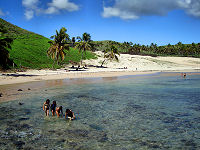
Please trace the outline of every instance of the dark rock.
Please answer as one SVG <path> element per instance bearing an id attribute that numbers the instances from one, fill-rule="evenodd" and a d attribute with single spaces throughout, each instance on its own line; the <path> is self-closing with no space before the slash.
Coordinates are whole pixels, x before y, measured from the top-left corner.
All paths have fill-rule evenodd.
<path id="1" fill-rule="evenodd" d="M 193 140 L 187 140 L 189 141 L 185 141 L 185 146 L 196 147 L 196 142 L 195 144 Z"/>
<path id="2" fill-rule="evenodd" d="M 19 121 L 29 120 L 31 118 L 20 118 Z"/>
<path id="3" fill-rule="evenodd" d="M 21 141 L 14 141 L 15 146 L 19 149 L 23 148 L 23 145 L 25 145 L 25 142 Z"/>
<path id="4" fill-rule="evenodd" d="M 20 102 L 17 104 L 21 105 L 25 104 Z"/>
<path id="5" fill-rule="evenodd" d="M 0 97 L 2 97 L 2 95 L 4 94 L 0 93 Z"/>
<path id="6" fill-rule="evenodd" d="M 21 124 L 23 125 L 18 125 L 17 128 L 19 130 L 26 129 L 30 129 L 32 127 L 30 125 L 26 124 Z"/>
<path id="7" fill-rule="evenodd" d="M 31 90 L 29 87 L 28 90 Z"/>
<path id="8" fill-rule="evenodd" d="M 18 89 L 18 91 L 24 91 L 22 89 Z"/>
<path id="9" fill-rule="evenodd" d="M 172 123 L 176 120 L 175 119 L 174 117 L 167 117 L 163 119 L 163 122 L 166 123 Z"/>

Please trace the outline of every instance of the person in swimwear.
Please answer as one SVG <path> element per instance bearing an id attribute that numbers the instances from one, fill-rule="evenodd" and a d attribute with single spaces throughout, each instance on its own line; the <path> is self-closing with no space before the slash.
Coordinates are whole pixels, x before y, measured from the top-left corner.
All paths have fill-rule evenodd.
<path id="1" fill-rule="evenodd" d="M 52 116 L 55 116 L 56 108 L 57 104 L 56 106 L 56 101 L 52 101 L 54 102 L 51 104 L 51 108 Z"/>
<path id="2" fill-rule="evenodd" d="M 48 116 L 49 116 L 49 112 L 50 104 L 50 100 L 48 98 L 45 103 L 44 101 L 43 107 L 43 111 L 45 111 L 45 115 Z"/>
<path id="3" fill-rule="evenodd" d="M 68 119 L 73 120 L 75 119 L 75 116 L 73 112 L 71 111 L 73 110 L 67 109 L 66 108 L 65 116 L 66 120 L 68 117 Z"/>
<path id="4" fill-rule="evenodd" d="M 63 116 L 63 113 L 62 106 L 58 107 L 56 107 L 56 111 L 57 117 L 60 117 L 60 115 Z"/>

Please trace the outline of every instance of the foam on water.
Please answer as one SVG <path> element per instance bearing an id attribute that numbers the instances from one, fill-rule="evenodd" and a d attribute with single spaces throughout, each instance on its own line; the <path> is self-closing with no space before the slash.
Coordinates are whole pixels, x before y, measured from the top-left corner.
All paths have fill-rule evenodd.
<path id="1" fill-rule="evenodd" d="M 74 84 L 59 86 L 42 90 L 39 94 L 11 102 L 1 103 L 0 108 L 0 149 L 64 149 L 117 149 L 121 150 L 136 149 L 200 149 L 200 75 L 192 75 L 185 79 L 175 76 L 164 77 L 152 76 L 143 76 L 123 78 L 99 78 L 97 83 L 79 84 Z M 56 100 L 58 105 L 62 105 L 64 109 L 69 108 L 75 112 L 77 119 L 73 121 L 66 120 L 63 118 L 51 117 L 45 117 L 42 108 L 42 104 L 48 97 L 51 101 Z M 25 105 L 17 105 L 20 100 Z M 86 81 L 91 79 L 82 79 Z"/>

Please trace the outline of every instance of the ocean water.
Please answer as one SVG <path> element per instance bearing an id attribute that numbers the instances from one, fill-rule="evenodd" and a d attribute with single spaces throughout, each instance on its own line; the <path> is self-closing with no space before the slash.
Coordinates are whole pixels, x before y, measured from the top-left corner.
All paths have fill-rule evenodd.
<path id="1" fill-rule="evenodd" d="M 37 149 L 44 150 L 48 149 L 53 150 L 65 149 L 96 150 L 100 149 L 117 150 L 148 149 L 186 149 L 190 150 L 200 149 L 200 75 L 191 75 L 184 79 L 179 76 L 168 76 L 160 74 L 153 75 L 133 76 L 106 78 L 73 79 L 68 85 L 69 80 L 63 81 L 67 83 L 60 86 L 45 88 L 36 94 L 31 95 L 12 101 L 0 104 L 0 149 Z M 63 118 L 51 117 L 53 116 L 45 117 L 41 106 L 48 97 L 51 101 L 56 100 L 58 105 L 62 105 L 64 109 L 69 108 L 73 110 L 77 118 L 76 120 L 70 121 Z M 24 105 L 18 105 L 19 101 Z M 72 84 L 75 79 L 76 84 Z"/>

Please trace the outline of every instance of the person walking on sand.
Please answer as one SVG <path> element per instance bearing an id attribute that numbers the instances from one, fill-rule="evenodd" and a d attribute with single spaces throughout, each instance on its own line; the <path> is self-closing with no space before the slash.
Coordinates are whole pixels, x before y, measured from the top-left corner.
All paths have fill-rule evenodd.
<path id="1" fill-rule="evenodd" d="M 43 107 L 43 111 L 45 111 L 45 115 L 48 116 L 49 116 L 49 112 L 50 104 L 50 100 L 48 99 L 44 102 Z"/>
<path id="2" fill-rule="evenodd" d="M 73 110 L 67 109 L 66 108 L 65 116 L 66 120 L 68 117 L 68 119 L 73 120 L 75 119 L 75 116 L 73 112 L 71 111 Z"/>
<path id="3" fill-rule="evenodd" d="M 52 105 L 51 103 L 51 108 L 52 116 L 55 116 L 56 109 L 57 103 L 56 105 L 56 101 L 53 101 Z"/>
<path id="4" fill-rule="evenodd" d="M 63 118 L 63 113 L 62 106 L 58 107 L 56 107 L 56 111 L 57 117 L 58 117 L 62 116 Z"/>

